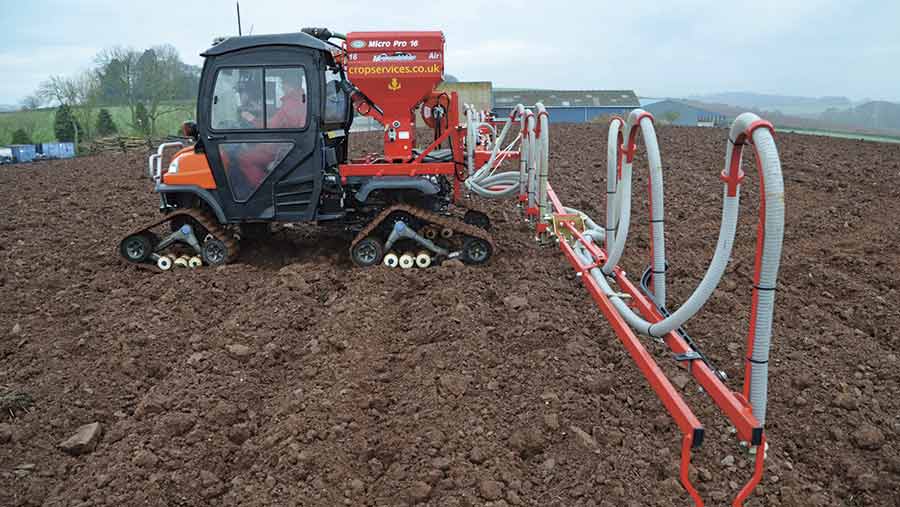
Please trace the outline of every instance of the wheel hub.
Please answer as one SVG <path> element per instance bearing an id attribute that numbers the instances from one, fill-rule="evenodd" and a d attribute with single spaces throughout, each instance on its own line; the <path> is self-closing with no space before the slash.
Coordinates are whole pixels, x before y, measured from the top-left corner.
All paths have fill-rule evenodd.
<path id="1" fill-rule="evenodd" d="M 222 262 L 225 258 L 226 253 L 222 247 L 217 243 L 213 243 L 206 246 L 206 253 L 207 257 L 210 261 L 214 263 L 218 263 Z"/>
<path id="2" fill-rule="evenodd" d="M 128 256 L 134 259 L 142 258 L 145 254 L 145 250 L 143 242 L 137 239 L 132 239 L 127 243 L 125 248 Z"/>
<path id="3" fill-rule="evenodd" d="M 360 260 L 366 263 L 370 263 L 374 262 L 377 256 L 377 249 L 373 246 L 375 245 L 367 244 L 362 246 L 357 250 L 357 255 Z"/>

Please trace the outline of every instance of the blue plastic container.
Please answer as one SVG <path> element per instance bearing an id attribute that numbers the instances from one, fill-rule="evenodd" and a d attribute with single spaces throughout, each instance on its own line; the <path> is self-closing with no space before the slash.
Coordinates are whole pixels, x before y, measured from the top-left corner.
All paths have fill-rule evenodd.
<path id="1" fill-rule="evenodd" d="M 29 144 L 27 145 L 10 145 L 9 147 L 12 151 L 14 160 L 19 163 L 32 162 L 36 155 L 36 149 L 34 145 Z"/>

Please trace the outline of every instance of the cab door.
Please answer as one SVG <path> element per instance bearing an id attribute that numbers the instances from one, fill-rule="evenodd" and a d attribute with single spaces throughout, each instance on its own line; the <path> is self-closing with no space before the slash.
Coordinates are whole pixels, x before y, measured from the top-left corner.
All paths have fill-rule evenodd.
<path id="1" fill-rule="evenodd" d="M 281 47 L 259 47 L 221 55 L 207 61 L 201 85 L 203 91 L 198 109 L 200 133 L 219 192 L 225 214 L 229 222 L 262 220 L 303 221 L 314 219 L 322 183 L 322 157 L 318 132 L 321 98 L 320 56 L 315 49 Z"/>

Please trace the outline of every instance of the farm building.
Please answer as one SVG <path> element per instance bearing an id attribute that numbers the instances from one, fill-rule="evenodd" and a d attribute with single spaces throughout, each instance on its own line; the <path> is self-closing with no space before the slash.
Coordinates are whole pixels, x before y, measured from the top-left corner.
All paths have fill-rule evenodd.
<path id="1" fill-rule="evenodd" d="M 545 90 L 504 89 L 493 91 L 493 112 L 500 117 L 508 116 L 516 104 L 534 104 L 540 101 L 548 108 L 553 122 L 581 123 L 589 122 L 599 117 L 615 115 L 624 115 L 641 105 L 633 90 Z"/>
<path id="2" fill-rule="evenodd" d="M 658 121 L 680 126 L 704 126 L 709 127 L 726 126 L 730 120 L 727 116 L 701 104 L 675 100 L 667 99 L 644 104 L 643 108 L 652 114 Z"/>

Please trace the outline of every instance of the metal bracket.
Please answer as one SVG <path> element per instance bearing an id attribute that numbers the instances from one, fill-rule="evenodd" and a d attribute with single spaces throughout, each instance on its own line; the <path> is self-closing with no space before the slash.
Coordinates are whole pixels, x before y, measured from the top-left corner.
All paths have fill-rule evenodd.
<path id="1" fill-rule="evenodd" d="M 690 374 L 691 368 L 693 361 L 698 360 L 703 360 L 703 356 L 695 350 L 691 350 L 680 354 L 676 354 L 674 357 L 675 360 L 679 362 L 688 362 L 687 369 Z"/>
<path id="2" fill-rule="evenodd" d="M 554 235 L 567 241 L 571 241 L 574 237 L 574 234 L 563 224 L 570 223 L 582 234 L 585 230 L 584 217 L 578 214 L 554 214 L 551 215 Z"/>

